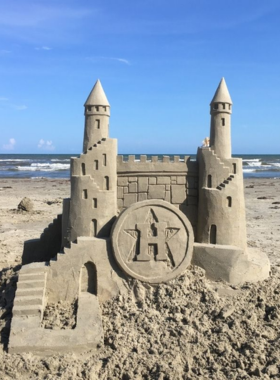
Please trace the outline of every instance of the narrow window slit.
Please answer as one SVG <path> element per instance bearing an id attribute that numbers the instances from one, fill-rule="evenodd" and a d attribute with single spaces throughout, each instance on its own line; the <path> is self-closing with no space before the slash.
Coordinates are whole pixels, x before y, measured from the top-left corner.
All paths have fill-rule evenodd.
<path id="1" fill-rule="evenodd" d="M 85 163 L 82 163 L 81 165 L 82 175 L 86 175 L 86 170 Z"/>
<path id="2" fill-rule="evenodd" d="M 90 236 L 92 237 L 96 237 L 97 233 L 97 221 L 98 220 L 94 219 L 91 221 L 90 228 Z"/>
<path id="3" fill-rule="evenodd" d="M 88 194 L 87 189 L 84 189 L 82 193 L 82 197 L 83 199 L 87 199 L 88 198 Z"/>
<path id="4" fill-rule="evenodd" d="M 213 176 L 209 175 L 207 177 L 207 186 L 208 188 L 212 188 L 212 177 Z"/>
<path id="5" fill-rule="evenodd" d="M 217 230 L 217 229 L 216 225 L 211 225 L 210 232 L 210 244 L 216 244 Z"/>
<path id="6" fill-rule="evenodd" d="M 100 121 L 101 120 L 97 119 L 95 121 L 95 129 L 100 129 Z"/>
<path id="7" fill-rule="evenodd" d="M 104 190 L 109 190 L 109 178 L 110 177 L 106 176 L 104 178 Z"/>

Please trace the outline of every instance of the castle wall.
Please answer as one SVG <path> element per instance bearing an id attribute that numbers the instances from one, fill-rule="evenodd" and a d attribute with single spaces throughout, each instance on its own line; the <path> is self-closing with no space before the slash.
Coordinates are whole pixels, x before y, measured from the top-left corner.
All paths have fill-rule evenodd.
<path id="1" fill-rule="evenodd" d="M 135 156 L 129 156 L 128 161 L 124 161 L 122 156 L 118 156 L 117 163 L 117 194 L 118 210 L 122 211 L 134 203 L 145 200 L 154 199 L 161 199 L 169 202 L 180 209 L 189 219 L 196 232 L 198 206 L 198 167 L 196 161 L 191 161 L 187 155 L 182 162 L 177 155 L 171 161 L 169 156 L 164 156 L 161 162 L 157 156 L 153 156 L 149 162 L 146 155 L 140 156 L 140 161 L 135 161 Z"/>

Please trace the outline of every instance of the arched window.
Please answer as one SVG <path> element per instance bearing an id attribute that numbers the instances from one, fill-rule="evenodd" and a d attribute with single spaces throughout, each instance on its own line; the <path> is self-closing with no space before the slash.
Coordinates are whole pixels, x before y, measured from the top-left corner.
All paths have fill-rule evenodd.
<path id="1" fill-rule="evenodd" d="M 209 175 L 207 177 L 207 186 L 208 188 L 212 188 L 212 177 L 213 176 Z"/>
<path id="2" fill-rule="evenodd" d="M 81 269 L 80 280 L 80 291 L 83 292 L 91 293 L 92 294 L 97 295 L 97 272 L 96 267 L 92 262 L 88 262 L 83 265 Z"/>
<path id="3" fill-rule="evenodd" d="M 110 177 L 106 176 L 104 178 L 104 190 L 109 190 L 109 178 Z"/>
<path id="4" fill-rule="evenodd" d="M 97 233 L 97 220 L 95 219 L 93 219 L 90 224 L 90 236 L 92 237 L 96 237 Z"/>
<path id="5" fill-rule="evenodd" d="M 216 244 L 217 238 L 216 240 L 217 235 L 216 237 L 217 233 L 217 229 L 216 225 L 211 225 L 210 230 L 210 244 Z"/>

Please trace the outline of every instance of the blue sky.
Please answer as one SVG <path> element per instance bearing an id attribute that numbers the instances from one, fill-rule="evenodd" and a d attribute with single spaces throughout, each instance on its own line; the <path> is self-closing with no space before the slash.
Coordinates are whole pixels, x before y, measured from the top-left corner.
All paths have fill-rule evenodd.
<path id="1" fill-rule="evenodd" d="M 280 0 L 237 0 L 233 1 L 217 0 L 143 0 L 139 1 L 117 0 L 74 1 L 70 0 L 18 0 L 0 1 L 0 153 L 81 153 L 84 123 L 83 104 L 95 82 L 99 77 L 111 105 L 110 136 L 118 138 L 119 153 L 195 153 L 202 140 L 209 135 L 210 116 L 209 104 L 221 78 L 225 77 L 233 101 L 232 132 L 233 153 L 280 153 Z"/>

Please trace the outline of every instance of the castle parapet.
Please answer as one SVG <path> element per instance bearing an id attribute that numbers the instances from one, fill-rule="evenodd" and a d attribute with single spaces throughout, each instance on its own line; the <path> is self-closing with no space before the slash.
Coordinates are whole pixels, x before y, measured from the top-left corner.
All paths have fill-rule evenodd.
<path id="1" fill-rule="evenodd" d="M 120 154 L 117 158 L 117 171 L 119 176 L 125 173 L 142 173 L 151 172 L 155 173 L 159 172 L 168 173 L 181 173 L 197 175 L 198 169 L 196 161 L 191 161 L 190 156 L 186 156 L 182 159 L 178 156 L 154 156 L 140 155 L 140 159 L 136 159 L 134 155 L 130 155 L 126 157 Z"/>

